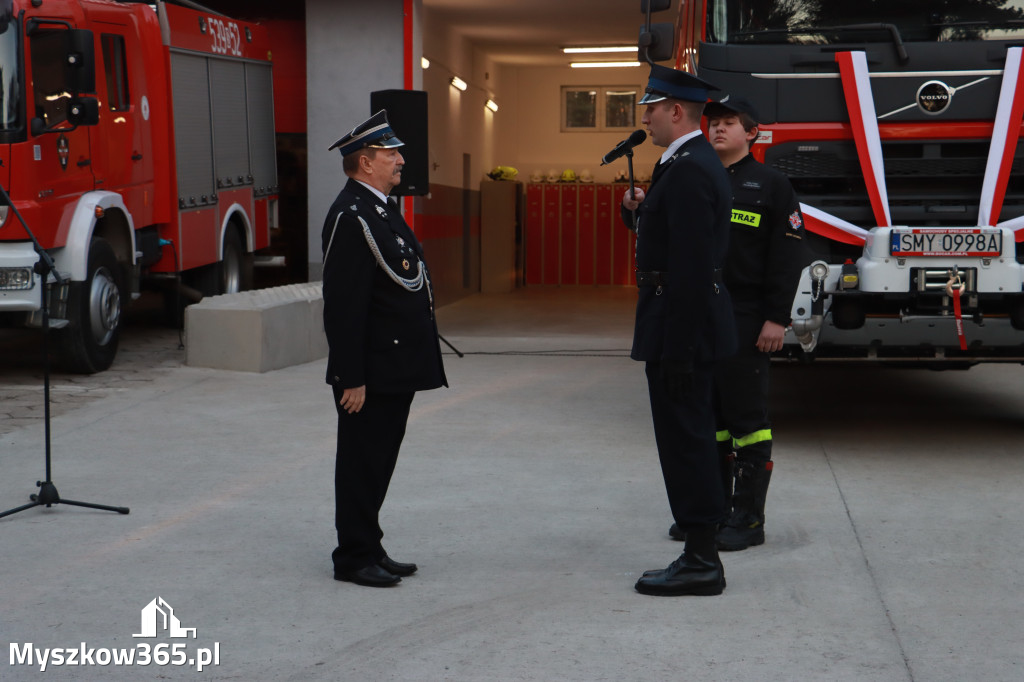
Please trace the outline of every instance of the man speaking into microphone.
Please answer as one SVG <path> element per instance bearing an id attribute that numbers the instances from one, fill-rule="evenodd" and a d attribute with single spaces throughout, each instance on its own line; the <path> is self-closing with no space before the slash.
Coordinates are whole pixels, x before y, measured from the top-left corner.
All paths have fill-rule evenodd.
<path id="1" fill-rule="evenodd" d="M 684 72 L 652 64 L 646 92 L 639 104 L 646 105 L 642 118 L 654 145 L 666 148 L 654 170 L 648 191 L 627 191 L 622 199 L 623 219 L 636 233 L 636 274 L 639 291 L 631 358 L 645 363 L 656 442 L 674 522 L 687 533 L 684 552 L 665 569 L 646 572 L 634 586 L 641 593 L 660 596 L 721 594 L 726 582 L 715 540 L 717 528 L 727 515 L 716 450 L 712 389 L 714 361 L 734 353 L 736 341 L 731 304 L 720 273 L 726 254 L 732 195 L 728 177 L 711 144 L 704 138 L 699 127 L 710 84 Z"/>

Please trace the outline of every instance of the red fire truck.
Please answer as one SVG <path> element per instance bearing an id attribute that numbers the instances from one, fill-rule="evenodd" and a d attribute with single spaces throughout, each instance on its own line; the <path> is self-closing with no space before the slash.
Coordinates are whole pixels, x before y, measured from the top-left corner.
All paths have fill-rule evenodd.
<path id="1" fill-rule="evenodd" d="M 138 296 L 142 283 L 162 285 L 170 302 L 184 290 L 187 298 L 236 291 L 250 285 L 253 251 L 268 246 L 270 225 L 276 220 L 277 188 L 270 52 L 259 26 L 233 20 L 185 1 L 119 2 L 111 0 L 0 0 L 0 181 L 18 212 L 54 261 L 63 284 L 41 281 L 33 245 L 10 206 L 0 207 L 0 315 L 6 323 L 40 325 L 43 286 L 62 361 L 69 370 L 88 373 L 107 369 L 115 357 L 125 302 Z"/>
<path id="2" fill-rule="evenodd" d="M 757 105 L 763 124 L 753 150 L 757 159 L 788 174 L 801 200 L 809 242 L 817 259 L 806 269 L 793 306 L 793 327 L 785 346 L 789 357 L 922 363 L 936 367 L 965 366 L 984 361 L 1024 361 L 1024 146 L 1019 142 L 1024 104 L 1024 1 L 894 2 L 890 0 L 681 0 L 677 66 L 691 70 L 728 93 L 744 94 Z"/>

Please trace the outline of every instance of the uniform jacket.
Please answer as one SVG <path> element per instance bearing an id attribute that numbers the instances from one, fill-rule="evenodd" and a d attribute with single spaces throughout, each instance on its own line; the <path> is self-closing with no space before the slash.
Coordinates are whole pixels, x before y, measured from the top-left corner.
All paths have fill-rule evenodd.
<path id="1" fill-rule="evenodd" d="M 359 218 L 365 221 L 384 260 L 396 274 L 405 279 L 415 278 L 423 256 L 423 249 L 395 206 L 384 202 L 355 180 L 349 179 L 328 213 L 322 233 L 322 243 L 325 256 L 323 272 L 324 325 L 329 346 L 326 382 L 340 388 L 353 388 L 365 385 L 368 392 L 401 392 L 434 389 L 446 383 L 428 279 L 418 291 L 410 291 L 394 281 L 379 264 L 370 247 Z"/>
<path id="2" fill-rule="evenodd" d="M 764 166 L 748 154 L 727 169 L 732 187 L 733 202 L 728 254 L 725 266 L 725 281 L 738 314 L 753 315 L 786 326 L 791 322 L 791 312 L 801 273 L 808 260 L 803 240 L 803 223 L 797 198 L 787 177 L 777 170 Z"/>
<path id="3" fill-rule="evenodd" d="M 726 173 L 710 143 L 701 135 L 686 141 L 667 162 L 656 167 L 646 196 L 637 210 L 636 268 L 640 271 L 654 271 L 667 273 L 667 284 L 662 288 L 647 286 L 639 288 L 632 358 L 641 361 L 674 360 L 696 362 L 706 362 L 731 355 L 736 347 L 735 327 L 728 291 L 715 271 L 724 265 L 729 227 L 731 191 Z"/>

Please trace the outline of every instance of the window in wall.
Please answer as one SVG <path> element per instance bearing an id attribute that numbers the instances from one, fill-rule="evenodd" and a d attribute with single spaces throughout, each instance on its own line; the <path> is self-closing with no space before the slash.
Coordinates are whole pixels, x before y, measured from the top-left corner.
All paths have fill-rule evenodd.
<path id="1" fill-rule="evenodd" d="M 597 86 L 563 86 L 562 91 L 562 110 L 561 131 L 584 131 L 588 132 L 631 129 L 635 126 L 637 90 L 635 87 Z"/>
<path id="2" fill-rule="evenodd" d="M 108 34 L 102 34 L 101 39 L 107 85 L 108 104 L 110 111 L 127 111 L 130 106 L 130 98 L 125 55 L 125 41 L 123 36 Z"/>

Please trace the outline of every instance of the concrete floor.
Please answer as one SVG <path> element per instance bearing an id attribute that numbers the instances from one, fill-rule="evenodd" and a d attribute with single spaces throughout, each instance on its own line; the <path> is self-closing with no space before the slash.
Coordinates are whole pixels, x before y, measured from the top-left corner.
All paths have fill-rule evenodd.
<path id="1" fill-rule="evenodd" d="M 0 662 L 2 680 L 236 679 L 241 680 L 910 680 L 1022 680 L 1021 546 L 1015 519 L 1024 472 L 1022 367 L 997 365 L 946 373 L 825 367 L 782 367 L 773 372 L 777 447 L 765 546 L 724 556 L 729 586 L 721 597 L 668 599 L 640 596 L 631 588 L 642 570 L 665 566 L 682 548 L 665 534 L 671 523 L 653 441 L 642 366 L 628 359 L 635 290 L 611 289 L 530 289 L 510 295 L 474 296 L 438 310 L 441 333 L 466 356 L 445 355 L 451 387 L 416 396 L 406 442 L 382 516 L 386 547 L 398 561 L 417 561 L 421 571 L 394 589 L 378 590 L 332 581 L 334 416 L 321 361 L 258 375 L 177 366 L 53 418 L 53 480 L 65 498 L 131 507 L 129 516 L 56 504 L 0 519 L 0 641 L 23 647 L 107 649 L 180 644 L 184 660 L 218 647 L 220 663 L 199 673 L 191 666 L 48 666 Z M 0 508 L 22 505 L 42 474 L 42 431 L 37 423 L 0 434 Z M 196 638 L 141 638 L 140 610 L 159 595 Z"/>

